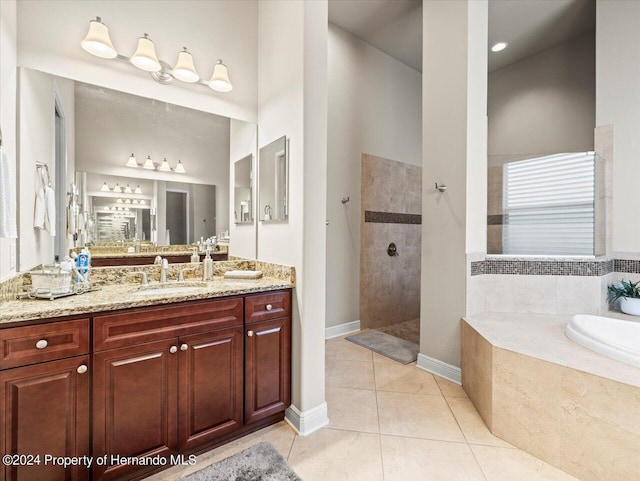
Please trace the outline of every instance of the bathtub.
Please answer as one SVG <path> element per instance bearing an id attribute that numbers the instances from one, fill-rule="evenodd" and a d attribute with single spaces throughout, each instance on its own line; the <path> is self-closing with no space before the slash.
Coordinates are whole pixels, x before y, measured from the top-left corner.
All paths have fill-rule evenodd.
<path id="1" fill-rule="evenodd" d="M 640 368 L 640 322 L 617 319 L 599 316 L 579 314 L 581 315 L 574 315 L 568 324 L 565 331 L 568 338 L 586 348 L 613 359 L 635 366 Z"/>

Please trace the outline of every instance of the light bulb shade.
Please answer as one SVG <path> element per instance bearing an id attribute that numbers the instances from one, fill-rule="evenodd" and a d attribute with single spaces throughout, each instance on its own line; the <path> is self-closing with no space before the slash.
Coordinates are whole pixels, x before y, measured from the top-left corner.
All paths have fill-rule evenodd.
<path id="1" fill-rule="evenodd" d="M 133 153 L 132 153 L 128 160 L 126 164 L 126 166 L 131 167 L 138 167 L 137 161 L 136 158 Z"/>
<path id="2" fill-rule="evenodd" d="M 113 189 L 113 192 L 116 193 L 120 193 L 122 192 L 122 188 L 120 187 L 118 183 L 117 182 Z"/>
<path id="3" fill-rule="evenodd" d="M 107 26 L 101 22 L 99 16 L 95 20 L 91 20 L 89 26 L 89 30 L 86 36 L 81 42 L 81 47 L 89 53 L 100 58 L 111 59 L 116 57 L 117 53 L 112 44 Z"/>
<path id="4" fill-rule="evenodd" d="M 184 82 L 191 83 L 197 82 L 200 78 L 194 66 L 193 56 L 188 51 L 185 46 L 182 52 L 179 53 L 177 62 L 172 72 L 174 77 Z"/>
<path id="5" fill-rule="evenodd" d="M 131 202 L 131 199 L 127 198 L 128 199 L 125 199 L 124 203 L 127 204 L 131 204 L 132 200 Z"/>
<path id="6" fill-rule="evenodd" d="M 115 201 L 118 203 L 123 203 L 123 200 L 120 198 L 119 198 Z"/>
<path id="7" fill-rule="evenodd" d="M 133 192 L 129 184 L 128 183 L 124 190 L 124 193 L 130 194 L 133 193 Z"/>
<path id="8" fill-rule="evenodd" d="M 184 165 L 182 164 L 181 160 L 178 160 L 178 162 L 175 168 L 175 172 L 178 173 L 185 173 Z"/>
<path id="9" fill-rule="evenodd" d="M 221 92 L 227 92 L 232 91 L 233 87 L 230 81 L 227 67 L 223 64 L 221 60 L 218 61 L 214 68 L 213 74 L 208 84 L 211 89 Z"/>
<path id="10" fill-rule="evenodd" d="M 135 190 L 134 193 L 137 194 L 142 194 L 142 189 L 141 191 L 140 185 L 138 185 Z"/>
<path id="11" fill-rule="evenodd" d="M 141 204 L 139 205 L 145 205 L 145 200 L 141 199 L 139 203 Z"/>
<path id="12" fill-rule="evenodd" d="M 155 169 L 155 166 L 150 156 L 148 156 L 142 168 L 151 170 Z"/>
<path id="13" fill-rule="evenodd" d="M 104 192 L 109 192 L 110 190 L 110 189 L 105 181 L 101 187 L 101 189 L 100 190 Z"/>
<path id="14" fill-rule="evenodd" d="M 156 55 L 154 44 L 148 37 L 146 33 L 144 36 L 139 38 L 137 48 L 130 60 L 133 65 L 142 70 L 150 72 L 159 72 L 162 67 Z"/>
<path id="15" fill-rule="evenodd" d="M 171 169 L 168 162 L 166 158 L 164 158 L 162 163 L 158 169 L 159 170 L 164 172 L 171 171 Z"/>

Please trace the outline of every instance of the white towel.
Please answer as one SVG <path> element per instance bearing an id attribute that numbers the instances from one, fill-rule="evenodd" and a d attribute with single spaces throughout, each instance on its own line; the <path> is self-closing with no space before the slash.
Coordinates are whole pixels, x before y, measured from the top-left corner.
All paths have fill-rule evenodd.
<path id="1" fill-rule="evenodd" d="M 17 238 L 16 215 L 16 185 L 11 166 L 7 157 L 4 152 L 0 152 L 0 237 L 9 238 Z"/>
<path id="2" fill-rule="evenodd" d="M 46 208 L 45 223 L 45 230 L 47 230 L 52 237 L 56 235 L 56 231 L 55 192 L 51 187 L 47 186 L 45 189 L 45 204 Z"/>
<path id="3" fill-rule="evenodd" d="M 44 188 L 40 187 L 37 192 L 35 200 L 34 217 L 34 228 L 41 229 L 45 228 L 46 207 L 45 202 L 45 193 Z"/>

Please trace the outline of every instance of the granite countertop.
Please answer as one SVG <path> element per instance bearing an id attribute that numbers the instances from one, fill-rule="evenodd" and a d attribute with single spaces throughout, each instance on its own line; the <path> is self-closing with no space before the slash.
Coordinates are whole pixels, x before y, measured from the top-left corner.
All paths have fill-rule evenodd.
<path id="1" fill-rule="evenodd" d="M 97 290 L 78 295 L 59 298 L 52 301 L 40 299 L 31 300 L 27 299 L 15 300 L 3 303 L 0 310 L 0 325 L 15 322 L 85 314 L 137 307 L 167 304 L 178 302 L 197 300 L 290 288 L 294 285 L 289 281 L 269 277 L 253 280 L 226 279 L 216 276 L 213 280 L 205 283 L 201 282 L 187 281 L 183 283 L 173 282 L 168 285 L 183 285 L 191 288 L 187 291 L 167 294 L 166 290 L 162 289 L 158 294 L 139 295 L 142 286 L 138 284 L 126 284 L 106 285 Z M 152 292 L 154 288 L 147 291 Z"/>

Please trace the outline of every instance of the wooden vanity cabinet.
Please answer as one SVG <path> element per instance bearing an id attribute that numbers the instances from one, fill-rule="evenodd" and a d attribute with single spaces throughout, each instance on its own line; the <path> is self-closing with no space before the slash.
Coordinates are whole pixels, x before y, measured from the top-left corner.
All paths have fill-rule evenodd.
<path id="1" fill-rule="evenodd" d="M 291 350 L 291 291 L 280 291 L 271 293 L 245 297 L 245 398 L 244 421 L 249 424 L 283 411 L 290 405 Z"/>
<path id="2" fill-rule="evenodd" d="M 88 339 L 89 319 L 83 319 L 0 330 L 1 367 L 11 367 L 0 372 L 0 444 L 3 455 L 23 456 L 11 467 L 3 463 L 0 477 L 1 481 L 88 481 L 90 471 L 85 466 L 61 467 L 45 461 L 44 455 L 76 458 L 89 455 L 89 346 Z"/>
<path id="3" fill-rule="evenodd" d="M 232 298 L 212 301 L 197 301 L 176 305 L 133 310 L 94 318 L 94 344 L 96 348 L 127 345 L 94 353 L 93 390 L 93 456 L 118 455 L 127 457 L 165 456 L 192 449 L 242 427 L 243 330 L 242 326 L 243 298 Z M 118 479 L 130 472 L 140 472 L 139 466 L 121 465 L 95 466 L 93 479 L 102 481 Z M 151 341 L 136 344 L 134 340 Z"/>

